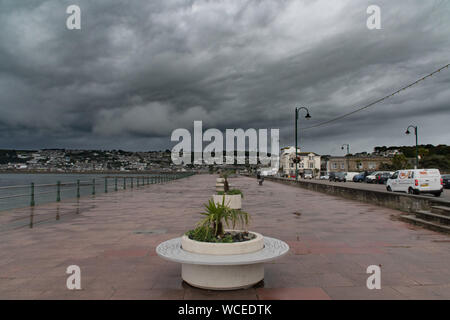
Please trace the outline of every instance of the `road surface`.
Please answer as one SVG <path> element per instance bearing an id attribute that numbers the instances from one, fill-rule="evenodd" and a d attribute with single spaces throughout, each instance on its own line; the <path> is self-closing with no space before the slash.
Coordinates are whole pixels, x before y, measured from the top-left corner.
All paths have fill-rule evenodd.
<path id="1" fill-rule="evenodd" d="M 375 190 L 382 191 L 386 191 L 386 185 L 382 184 L 376 184 L 361 182 L 363 183 L 349 182 L 331 182 L 327 180 L 320 180 L 316 179 L 312 180 L 308 180 L 302 179 L 304 181 L 309 181 L 327 184 L 338 185 L 346 186 L 348 187 L 360 189 Z M 441 199 L 450 201 L 450 189 L 444 189 L 444 191 L 441 196 L 437 198 L 433 195 L 429 194 L 421 194 L 421 195 L 430 197 L 438 199 Z"/>

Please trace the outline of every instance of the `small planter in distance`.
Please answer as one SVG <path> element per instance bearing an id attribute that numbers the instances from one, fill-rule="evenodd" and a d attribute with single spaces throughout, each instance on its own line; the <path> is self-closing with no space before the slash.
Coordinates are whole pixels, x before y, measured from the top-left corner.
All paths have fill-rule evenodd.
<path id="1" fill-rule="evenodd" d="M 219 192 L 223 192 L 224 190 L 224 185 L 225 179 L 223 178 L 217 178 L 216 181 L 216 191 Z"/>
<path id="2" fill-rule="evenodd" d="M 213 199 L 214 203 L 218 204 L 222 204 L 222 203 L 232 209 L 241 209 L 242 207 L 242 203 L 243 193 L 238 189 L 232 189 L 227 192 L 219 191 L 217 195 L 213 195 Z"/>
<path id="3" fill-rule="evenodd" d="M 227 192 L 229 191 L 231 186 L 228 181 L 228 178 L 230 173 L 229 171 L 225 171 L 220 174 L 220 178 L 217 178 L 216 181 L 216 191 L 219 192 Z"/>

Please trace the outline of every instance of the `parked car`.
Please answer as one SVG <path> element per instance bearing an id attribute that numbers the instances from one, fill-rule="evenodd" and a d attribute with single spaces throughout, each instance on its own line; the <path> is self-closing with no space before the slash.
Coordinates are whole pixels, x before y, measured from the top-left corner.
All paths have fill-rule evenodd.
<path id="1" fill-rule="evenodd" d="M 307 169 L 305 170 L 304 171 L 303 178 L 306 179 L 313 179 L 313 171 L 308 169 Z"/>
<path id="2" fill-rule="evenodd" d="M 412 169 L 410 170 L 400 170 L 395 172 L 390 179 L 388 179 L 386 186 L 387 191 L 391 191 L 406 192 L 410 194 L 430 193 L 438 197 L 443 193 L 443 180 L 438 169 Z"/>
<path id="3" fill-rule="evenodd" d="M 364 181 L 367 183 L 373 183 L 376 179 L 376 175 L 383 172 L 377 171 L 372 173 L 371 174 L 366 176 Z"/>
<path id="4" fill-rule="evenodd" d="M 443 175 L 441 176 L 442 180 L 443 187 L 449 189 L 450 187 L 450 174 L 446 174 L 448 175 Z"/>
<path id="5" fill-rule="evenodd" d="M 353 177 L 353 182 L 361 182 L 365 181 L 366 176 L 370 175 L 373 172 L 364 171 L 366 172 L 362 172 L 357 175 Z"/>
<path id="6" fill-rule="evenodd" d="M 388 179 L 393 175 L 389 172 L 382 172 L 384 173 L 379 173 L 376 175 L 376 179 L 375 179 L 374 183 L 381 184 L 386 184 Z"/>
<path id="7" fill-rule="evenodd" d="M 331 172 L 329 176 L 329 181 L 340 182 L 346 182 L 345 172 Z"/>
<path id="8" fill-rule="evenodd" d="M 321 180 L 329 180 L 329 175 L 323 175 L 318 178 Z"/>

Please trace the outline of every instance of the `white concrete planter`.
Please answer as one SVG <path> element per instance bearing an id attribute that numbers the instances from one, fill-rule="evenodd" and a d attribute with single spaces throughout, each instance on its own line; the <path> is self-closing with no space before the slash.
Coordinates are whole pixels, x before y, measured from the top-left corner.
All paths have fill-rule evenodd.
<path id="1" fill-rule="evenodd" d="M 229 290 L 249 287 L 264 279 L 264 266 L 261 262 L 257 264 L 241 265 L 212 266 L 208 265 L 182 264 L 182 279 L 186 282 L 193 286 L 205 289 L 218 290 Z M 183 250 L 193 253 L 205 255 L 221 256 L 226 255 L 242 255 L 262 250 L 264 247 L 263 235 L 254 232 L 250 232 L 256 235 L 256 238 L 248 241 L 232 243 L 211 243 L 192 240 L 185 235 L 181 238 L 181 246 Z"/>
<path id="2" fill-rule="evenodd" d="M 215 290 L 232 290 L 249 288 L 264 279 L 264 263 L 259 264 L 215 266 L 205 265 L 182 264 L 182 279 L 189 284 L 202 289 Z"/>
<path id="3" fill-rule="evenodd" d="M 241 209 L 242 207 L 242 196 L 239 194 L 236 195 L 213 195 L 213 199 L 214 203 L 218 204 L 222 204 L 223 202 L 223 197 L 225 196 L 225 200 L 224 204 L 232 209 Z"/>
<path id="4" fill-rule="evenodd" d="M 289 246 L 284 242 L 280 240 L 268 237 L 264 237 L 256 232 L 250 232 L 256 235 L 256 238 L 248 241 L 233 243 L 208 243 L 195 241 L 190 239 L 186 236 L 169 240 L 162 243 L 155 249 L 159 256 L 170 261 L 177 262 L 182 264 L 182 279 L 189 284 L 196 287 L 212 290 L 230 290 L 250 287 L 264 279 L 264 263 L 278 258 L 289 252 Z"/>

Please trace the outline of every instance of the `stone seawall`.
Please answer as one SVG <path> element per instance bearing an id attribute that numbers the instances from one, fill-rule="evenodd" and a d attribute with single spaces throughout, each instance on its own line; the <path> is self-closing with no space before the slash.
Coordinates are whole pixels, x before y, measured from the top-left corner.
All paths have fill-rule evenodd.
<path id="1" fill-rule="evenodd" d="M 266 180 L 285 184 L 331 195 L 333 195 L 352 200 L 356 200 L 406 212 L 416 212 L 419 210 L 429 210 L 433 206 L 450 206 L 450 202 L 445 200 L 441 200 L 437 198 L 417 195 L 411 195 L 403 193 L 397 193 L 384 191 L 380 191 L 360 189 L 338 185 L 333 185 L 317 183 L 310 181 L 297 181 L 279 178 L 265 177 Z"/>

